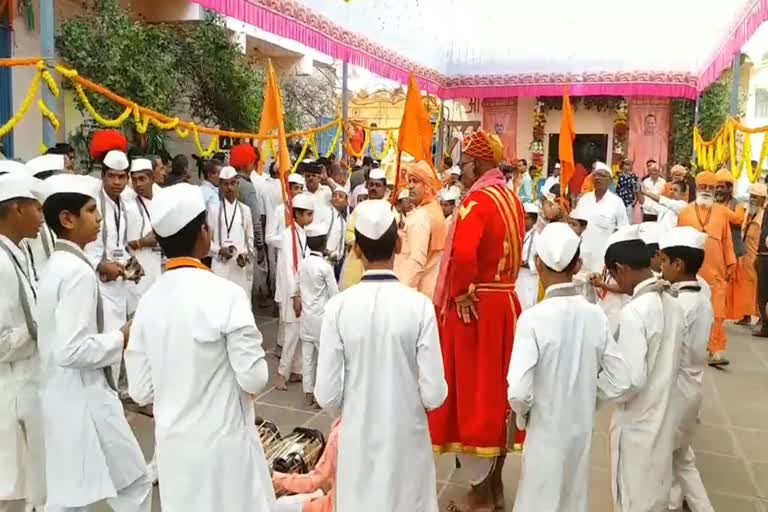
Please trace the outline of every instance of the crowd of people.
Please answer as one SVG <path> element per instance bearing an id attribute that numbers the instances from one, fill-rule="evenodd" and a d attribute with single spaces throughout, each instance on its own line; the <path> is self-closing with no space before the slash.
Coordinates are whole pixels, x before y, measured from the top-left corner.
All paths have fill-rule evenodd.
<path id="1" fill-rule="evenodd" d="M 0 510 L 78 511 L 105 499 L 115 511 L 150 511 L 154 482 L 164 511 L 397 511 L 437 512 L 434 454 L 454 454 L 471 490 L 448 506 L 452 512 L 488 512 L 505 509 L 503 469 L 508 452 L 523 447 L 522 469 L 514 511 L 589 511 L 592 430 L 596 408 L 611 403 L 611 479 L 615 507 L 623 512 L 655 512 L 687 505 L 693 512 L 712 511 L 691 447 L 701 403 L 704 367 L 727 365 L 725 319 L 749 323 L 761 311 L 758 291 L 766 235 L 763 231 L 765 185 L 752 184 L 748 206 L 735 201 L 730 172 L 696 174 L 694 195 L 690 172 L 676 165 L 668 184 L 651 161 L 641 182 L 626 163 L 615 181 L 611 167 L 599 161 L 568 184 L 559 182 L 559 163 L 550 177 L 534 183 L 526 161 L 505 164 L 499 138 L 480 130 L 464 138 L 458 162 L 446 157 L 437 171 L 427 162 L 365 159 L 347 175 L 334 157 L 305 160 L 285 179 L 246 142 L 199 164 L 200 184 L 193 184 L 187 157 L 129 156 L 126 138 L 110 129 L 93 134 L 89 155 L 100 167 L 99 177 L 73 174 L 74 156 L 64 147 L 25 163 L 0 160 L 0 271 L 4 283 L 0 323 Z M 271 472 L 256 432 L 253 400 L 268 384 L 267 352 L 253 312 L 273 309 L 280 322 L 273 354 L 279 358 L 276 390 L 301 385 L 306 406 L 326 409 L 337 416 L 315 481 Z M 155 456 L 147 464 L 123 411 L 125 401 L 152 406 L 155 423 Z M 275 490 L 308 493 L 305 499 L 276 499 Z"/>

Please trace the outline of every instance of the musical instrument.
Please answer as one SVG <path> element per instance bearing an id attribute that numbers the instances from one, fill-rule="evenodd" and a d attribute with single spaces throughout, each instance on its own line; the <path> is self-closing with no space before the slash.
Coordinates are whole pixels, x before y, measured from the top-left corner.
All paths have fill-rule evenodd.
<path id="1" fill-rule="evenodd" d="M 125 267 L 124 274 L 124 280 L 128 281 L 132 281 L 138 283 L 145 274 L 145 272 L 142 266 L 139 262 L 138 259 L 131 255 Z"/>

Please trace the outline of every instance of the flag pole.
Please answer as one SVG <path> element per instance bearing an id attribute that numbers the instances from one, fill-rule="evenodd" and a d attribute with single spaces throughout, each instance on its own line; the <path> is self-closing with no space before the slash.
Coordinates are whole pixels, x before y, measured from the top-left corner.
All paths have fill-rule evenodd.
<path id="1" fill-rule="evenodd" d="M 395 186 L 392 195 L 390 199 L 393 206 L 396 206 L 397 202 L 397 197 L 399 193 L 399 190 L 401 178 L 401 163 L 402 151 L 398 150 L 397 156 L 396 167 Z"/>

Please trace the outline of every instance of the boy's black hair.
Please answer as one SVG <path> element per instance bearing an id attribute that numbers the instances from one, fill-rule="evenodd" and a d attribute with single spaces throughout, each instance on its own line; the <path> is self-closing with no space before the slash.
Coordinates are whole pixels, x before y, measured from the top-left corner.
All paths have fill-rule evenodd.
<path id="1" fill-rule="evenodd" d="M 307 237 L 307 246 L 310 250 L 320 252 L 324 251 L 326 248 L 326 235 L 321 235 L 317 236 Z"/>
<path id="2" fill-rule="evenodd" d="M 50 170 L 48 171 L 44 171 L 40 172 L 35 175 L 35 178 L 42 180 L 44 180 L 52 176 L 55 172 L 54 170 Z"/>
<path id="3" fill-rule="evenodd" d="M 552 185 L 549 190 L 548 192 L 556 196 L 556 197 L 560 197 L 561 194 L 560 185 L 561 184 L 557 183 L 553 185 Z"/>
<path id="4" fill-rule="evenodd" d="M 638 270 L 650 267 L 650 254 L 642 240 L 636 239 L 634 240 L 628 240 L 615 243 L 608 247 L 605 254 L 605 266 L 610 270 L 615 269 L 618 263 L 628 266 L 633 269 Z"/>
<path id="5" fill-rule="evenodd" d="M 646 244 L 646 247 L 649 253 L 649 258 L 653 258 L 659 250 L 659 244 L 657 243 L 652 243 L 650 244 Z"/>
<path id="6" fill-rule="evenodd" d="M 369 156 L 365 156 L 362 161 L 362 165 L 370 168 L 372 167 L 374 162 L 373 158 Z"/>
<path id="7" fill-rule="evenodd" d="M 369 262 L 388 261 L 394 253 L 398 237 L 396 220 L 379 239 L 373 240 L 364 236 L 355 228 L 355 242 L 360 248 L 362 253 Z"/>
<path id="8" fill-rule="evenodd" d="M 204 160 L 202 164 L 202 173 L 204 178 L 208 178 L 216 169 L 218 167 L 224 167 L 224 162 L 214 159 Z"/>
<path id="9" fill-rule="evenodd" d="M 47 198 L 42 207 L 44 217 L 46 224 L 57 236 L 61 237 L 65 235 L 64 228 L 61 224 L 59 218 L 60 213 L 64 211 L 68 211 L 75 216 L 79 216 L 82 209 L 91 197 L 83 194 L 75 193 L 55 193 Z"/>
<path id="10" fill-rule="evenodd" d="M 682 261 L 685 267 L 685 272 L 688 274 L 694 275 L 698 273 L 703 263 L 705 254 L 704 250 L 683 246 L 673 246 L 661 250 L 667 257 L 671 261 L 678 259 Z"/>
<path id="11" fill-rule="evenodd" d="M 173 158 L 171 166 L 171 174 L 178 176 L 182 176 L 185 172 L 189 166 L 189 160 L 186 155 L 182 154 L 178 154 Z"/>
<path id="12" fill-rule="evenodd" d="M 292 207 L 292 213 L 294 220 L 297 218 L 298 214 L 302 213 L 309 210 L 301 208 Z"/>
<path id="13" fill-rule="evenodd" d="M 526 217 L 532 217 L 534 221 L 538 219 L 538 213 L 534 212 L 527 212 L 525 213 Z"/>
<path id="14" fill-rule="evenodd" d="M 578 247 L 572 259 L 565 268 L 561 271 L 557 271 L 549 267 L 545 263 L 544 265 L 547 269 L 551 271 L 551 272 L 560 273 L 572 272 L 577 264 L 580 258 L 580 247 Z"/>
<path id="15" fill-rule="evenodd" d="M 51 154 L 56 155 L 68 155 L 74 151 L 72 146 L 68 143 L 64 143 L 60 142 L 61 143 L 57 143 L 52 147 L 47 149 L 45 154 L 47 155 Z"/>
<path id="16" fill-rule="evenodd" d="M 572 219 L 579 223 L 580 226 L 584 229 L 587 227 L 588 223 L 588 221 L 581 219 Z"/>
<path id="17" fill-rule="evenodd" d="M 167 258 L 191 256 L 198 238 L 202 225 L 207 222 L 207 216 L 206 212 L 202 212 L 176 233 L 168 237 L 163 238 L 157 235 L 157 241 Z"/>

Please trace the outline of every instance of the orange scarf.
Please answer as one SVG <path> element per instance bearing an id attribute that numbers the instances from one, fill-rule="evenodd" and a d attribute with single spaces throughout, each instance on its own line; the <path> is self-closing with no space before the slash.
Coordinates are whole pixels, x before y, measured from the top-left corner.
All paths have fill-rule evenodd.
<path id="1" fill-rule="evenodd" d="M 165 267 L 165 271 L 168 271 L 180 268 L 197 268 L 203 270 L 210 271 L 210 269 L 198 260 L 193 258 L 187 257 L 177 257 L 168 259 Z"/>

